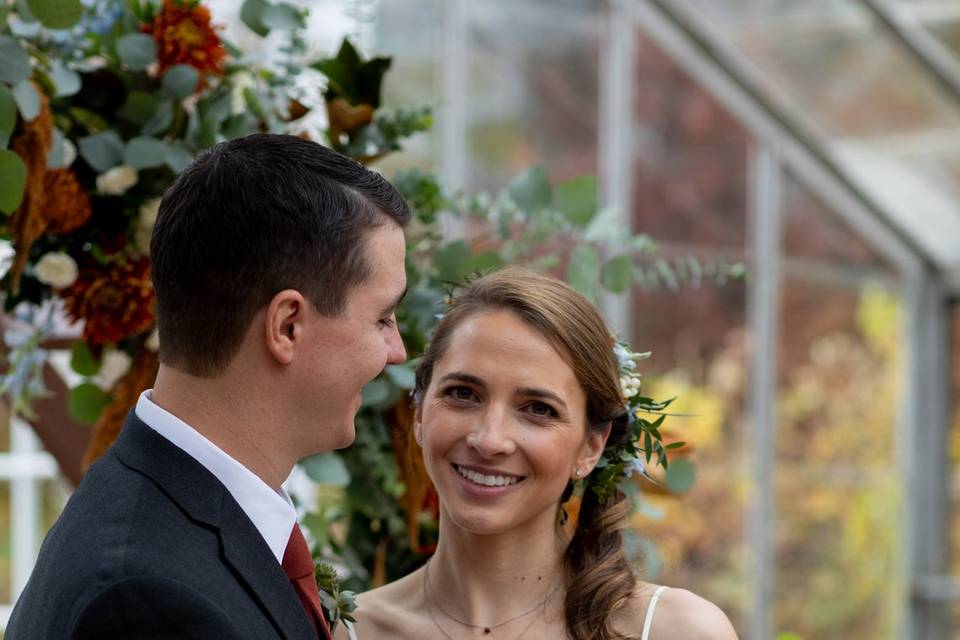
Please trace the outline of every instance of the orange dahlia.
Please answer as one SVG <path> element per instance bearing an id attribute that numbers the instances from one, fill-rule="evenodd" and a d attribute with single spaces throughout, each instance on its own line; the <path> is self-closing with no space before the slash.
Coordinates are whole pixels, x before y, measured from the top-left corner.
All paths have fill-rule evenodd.
<path id="1" fill-rule="evenodd" d="M 227 51 L 217 33 L 220 27 L 211 25 L 211 17 L 209 9 L 195 0 L 164 0 L 163 8 L 151 23 L 142 26 L 143 32 L 150 34 L 157 42 L 157 57 L 161 74 L 170 67 L 180 64 L 188 64 L 202 73 L 221 74 Z"/>
<path id="2" fill-rule="evenodd" d="M 142 258 L 105 266 L 92 263 L 81 268 L 76 282 L 61 293 L 68 313 L 73 320 L 85 322 L 83 337 L 93 345 L 118 342 L 123 339 L 142 333 L 153 326 L 155 319 L 155 293 L 149 276 L 149 260 Z"/>
<path id="3" fill-rule="evenodd" d="M 47 222 L 46 233 L 61 235 L 70 233 L 82 226 L 91 218 L 92 210 L 90 196 L 80 183 L 76 175 L 70 168 L 51 169 L 45 173 L 43 183 L 46 198 L 43 210 L 43 215 Z"/>

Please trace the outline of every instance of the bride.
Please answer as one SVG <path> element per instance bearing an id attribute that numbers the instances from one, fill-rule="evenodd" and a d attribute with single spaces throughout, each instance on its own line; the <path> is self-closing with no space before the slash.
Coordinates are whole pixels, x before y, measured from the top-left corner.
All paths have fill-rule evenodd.
<path id="1" fill-rule="evenodd" d="M 684 589 L 659 587 L 636 578 L 623 552 L 621 532 L 626 525 L 627 501 L 621 492 L 603 503 L 588 489 L 572 526 L 560 526 L 561 501 L 573 483 L 588 483 L 610 437 L 623 429 L 625 406 L 613 338 L 594 306 L 562 282 L 512 267 L 474 281 L 457 296 L 440 322 L 417 371 L 415 434 L 428 472 L 440 498 L 440 536 L 436 553 L 425 566 L 402 579 L 358 596 L 356 635 L 363 639 L 399 638 L 460 640 L 465 638 L 606 640 L 615 638 L 736 640 L 736 635 L 726 616 L 716 606 Z"/>

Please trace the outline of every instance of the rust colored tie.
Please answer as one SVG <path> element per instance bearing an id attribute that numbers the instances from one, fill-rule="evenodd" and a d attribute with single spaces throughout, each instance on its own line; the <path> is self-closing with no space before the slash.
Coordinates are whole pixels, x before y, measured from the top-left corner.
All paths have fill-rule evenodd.
<path id="1" fill-rule="evenodd" d="M 314 572 L 314 563 L 299 525 L 295 522 L 282 561 L 282 568 L 293 586 L 309 620 L 321 639 L 333 640 L 322 609 Z"/>

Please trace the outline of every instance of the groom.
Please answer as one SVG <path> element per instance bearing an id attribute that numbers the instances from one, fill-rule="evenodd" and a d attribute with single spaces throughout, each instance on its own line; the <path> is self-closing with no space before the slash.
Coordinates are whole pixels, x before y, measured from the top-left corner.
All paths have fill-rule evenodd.
<path id="1" fill-rule="evenodd" d="M 289 136 L 261 134 L 223 143 L 200 155 L 164 196 L 151 242 L 152 274 L 157 296 L 161 364 L 154 389 L 144 392 L 112 449 L 93 465 L 43 544 L 38 563 L 6 629 L 6 640 L 190 638 L 251 640 L 329 638 L 312 571 L 313 565 L 289 498 L 281 485 L 299 458 L 351 444 L 362 386 L 405 355 L 393 314 L 405 291 L 403 228 L 411 214 L 399 193 L 378 174 L 319 145 Z"/>

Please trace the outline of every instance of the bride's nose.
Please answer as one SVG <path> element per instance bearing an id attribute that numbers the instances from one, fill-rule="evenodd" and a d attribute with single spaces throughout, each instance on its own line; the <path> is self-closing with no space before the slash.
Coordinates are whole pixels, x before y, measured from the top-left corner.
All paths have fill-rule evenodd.
<path id="1" fill-rule="evenodd" d="M 484 457 L 488 458 L 512 454 L 516 450 L 516 445 L 511 433 L 509 412 L 493 406 L 483 413 L 482 418 L 478 420 L 471 432 L 466 436 L 466 443 Z"/>

